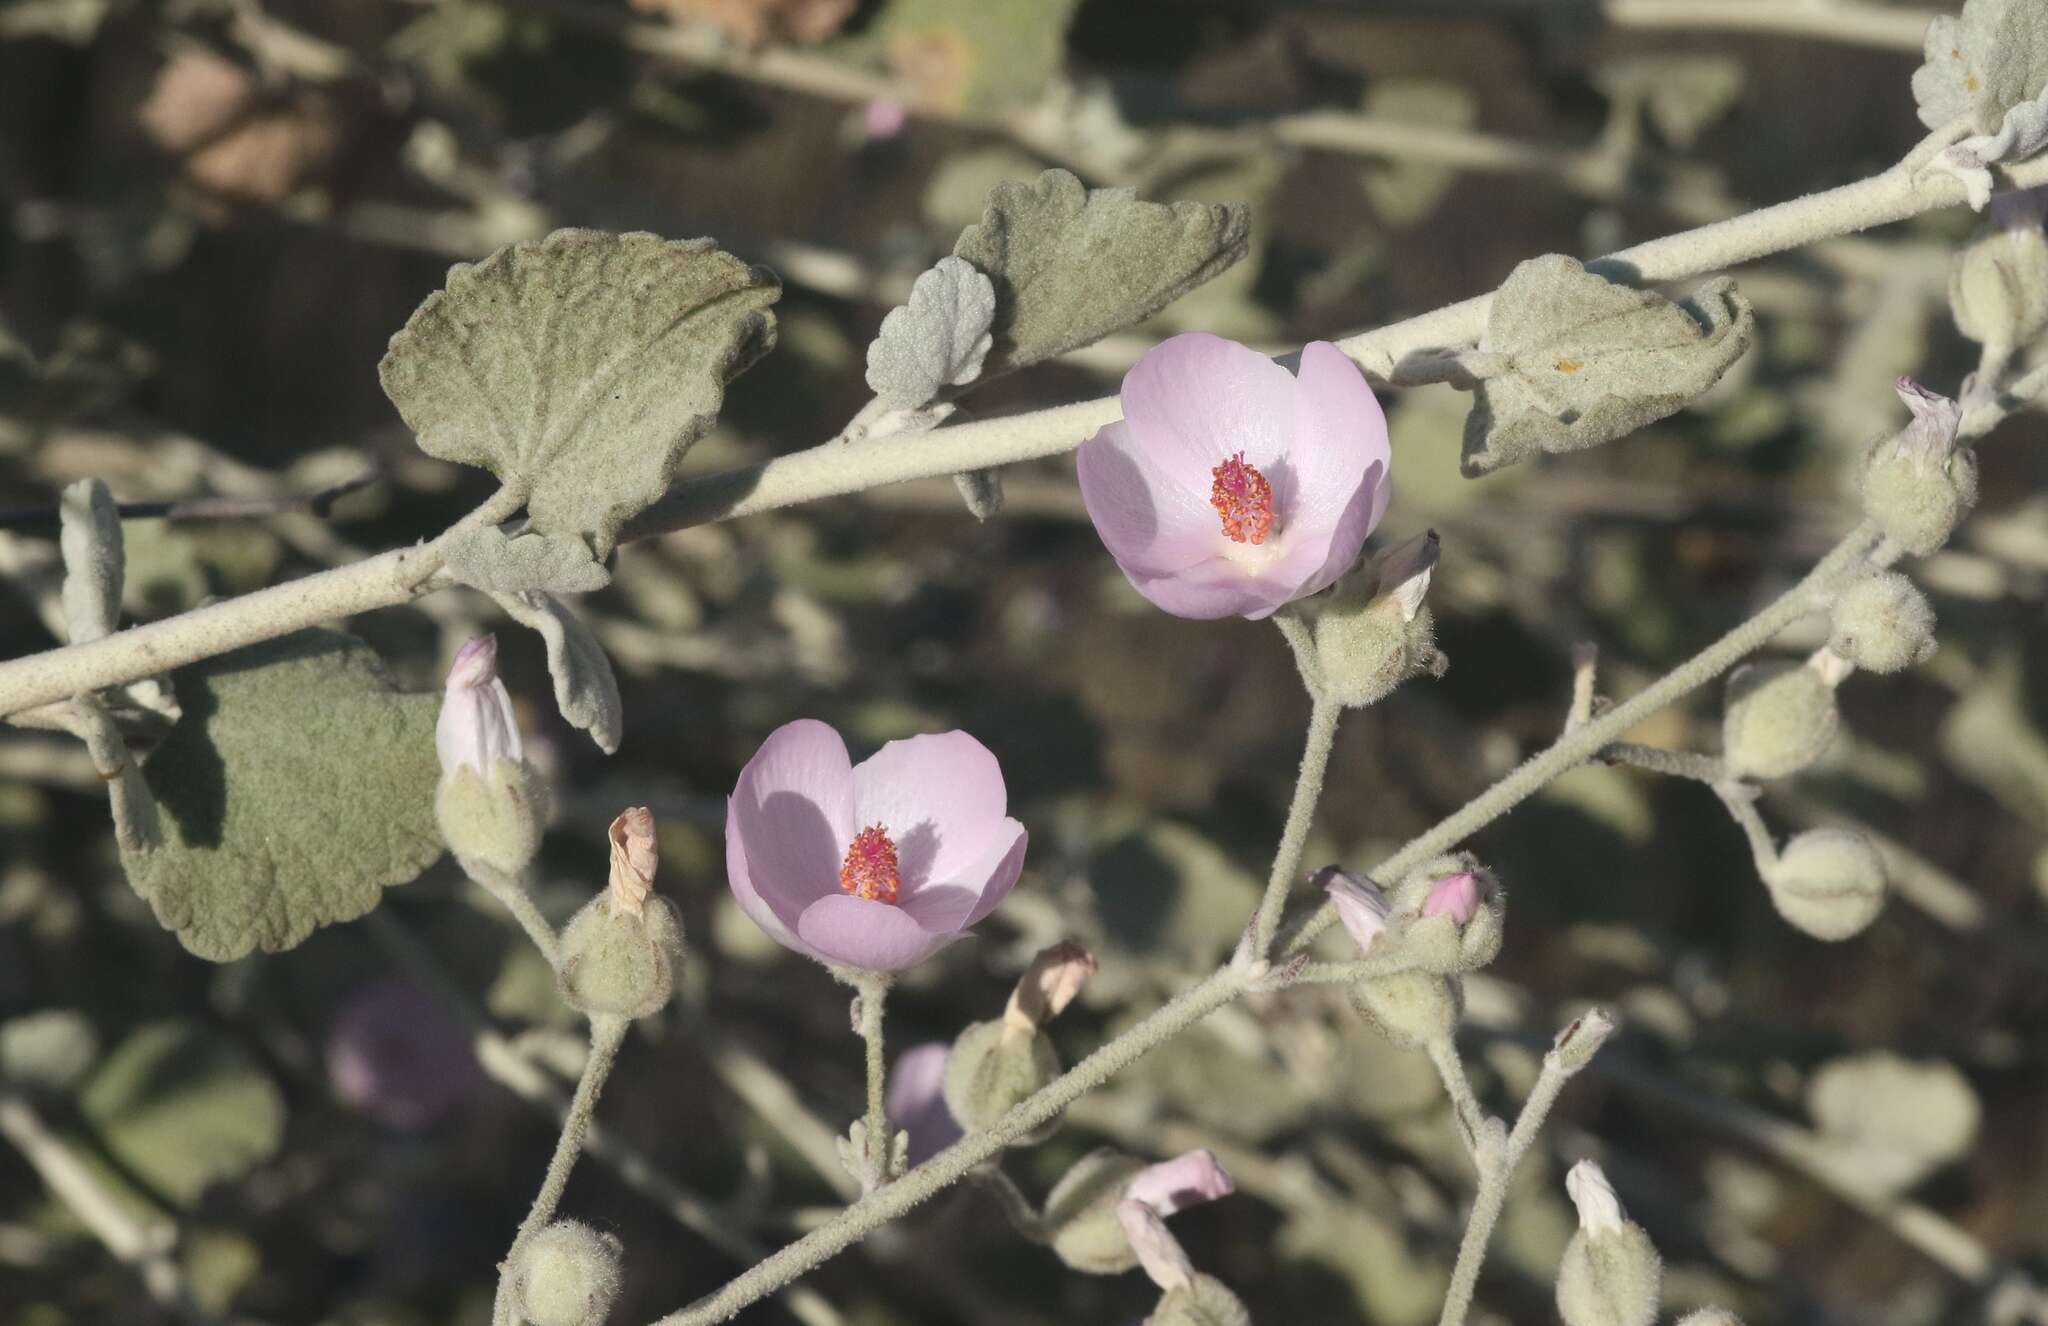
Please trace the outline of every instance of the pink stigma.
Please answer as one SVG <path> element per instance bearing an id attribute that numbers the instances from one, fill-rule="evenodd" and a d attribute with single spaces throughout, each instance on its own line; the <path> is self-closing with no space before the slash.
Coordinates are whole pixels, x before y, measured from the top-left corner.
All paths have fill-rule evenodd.
<path id="1" fill-rule="evenodd" d="M 1260 545 L 1266 538 L 1276 518 L 1271 485 L 1259 470 L 1244 460 L 1242 451 L 1213 469 L 1211 503 L 1221 518 L 1223 534 L 1234 542 Z"/>
<path id="2" fill-rule="evenodd" d="M 840 886 L 843 892 L 853 896 L 891 904 L 898 902 L 900 887 L 897 847 L 882 826 L 878 824 L 860 830 L 849 848 L 840 872 Z"/>

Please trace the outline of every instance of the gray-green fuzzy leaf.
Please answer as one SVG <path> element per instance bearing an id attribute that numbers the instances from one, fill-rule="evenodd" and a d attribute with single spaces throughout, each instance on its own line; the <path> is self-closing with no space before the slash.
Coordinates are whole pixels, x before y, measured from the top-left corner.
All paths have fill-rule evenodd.
<path id="1" fill-rule="evenodd" d="M 429 296 L 393 340 L 379 370 L 386 391 L 428 455 L 489 469 L 503 480 L 526 486 L 530 522 L 541 534 L 589 537 L 600 557 L 608 555 L 621 524 L 664 494 L 688 448 L 717 419 L 725 383 L 773 346 L 775 324 L 769 307 L 780 294 L 775 277 L 717 249 L 709 240 L 665 241 L 650 234 L 563 230 L 451 269 L 444 289 Z"/>
<path id="2" fill-rule="evenodd" d="M 948 256 L 917 278 L 907 303 L 888 313 L 867 353 L 866 381 L 876 395 L 895 408 L 914 409 L 932 401 L 943 387 L 963 385 L 976 379 L 992 342 L 990 330 L 995 314 L 994 288 L 988 277 L 960 258 Z"/>
<path id="3" fill-rule="evenodd" d="M 399 693 L 390 686 L 373 651 L 346 634 L 312 628 L 196 664 L 173 674 L 183 715 L 145 765 L 144 776 L 161 812 L 162 841 L 154 848 L 121 851 L 131 884 L 191 952 L 215 961 L 292 948 L 322 925 L 358 918 L 376 905 L 384 888 L 412 880 L 442 853 L 432 805 L 439 774 L 434 737 L 439 695 Z"/>
<path id="4" fill-rule="evenodd" d="M 2048 7 L 2039 0 L 1967 0 L 1958 16 L 1937 16 L 1928 26 L 1924 49 L 1925 62 L 1913 73 L 1912 88 L 1923 123 L 1932 130 L 1965 118 L 1976 135 L 1998 134 L 2009 112 L 2048 91 Z"/>
<path id="5" fill-rule="evenodd" d="M 510 537 L 497 527 L 478 526 L 452 533 L 441 545 L 446 572 L 464 585 L 488 592 L 550 591 L 560 593 L 587 593 L 606 587 L 610 574 L 593 556 L 582 539 L 526 533 Z"/>
<path id="6" fill-rule="evenodd" d="M 1480 384 L 1466 424 L 1462 465 L 1468 477 L 1487 473 L 1539 452 L 1564 453 L 1598 446 L 1668 416 L 1711 387 L 1748 346 L 1755 321 L 1749 304 L 1725 277 L 1705 284 L 1682 303 L 1613 283 L 1562 255 L 1546 255 L 1518 265 L 1495 297 L 1480 353 L 1500 356 L 1501 370 Z"/>
<path id="7" fill-rule="evenodd" d="M 953 252 L 990 277 L 996 292 L 994 343 L 985 372 L 993 373 L 1022 367 L 1088 344 L 1151 316 L 1186 291 L 1216 276 L 1246 255 L 1249 243 L 1249 211 L 1243 204 L 1177 203 L 1170 205 L 1140 201 L 1129 189 L 1088 189 L 1071 173 L 1053 168 L 1033 182 L 1005 181 L 992 192 L 982 220 L 963 231 Z"/>
<path id="8" fill-rule="evenodd" d="M 622 703 L 615 675 L 600 643 L 563 602 L 548 593 L 493 593 L 492 598 L 512 617 L 542 635 L 559 711 L 573 726 L 587 731 L 606 754 L 615 753 L 623 735 Z"/>
<path id="9" fill-rule="evenodd" d="M 61 597 L 71 644 L 100 640 L 114 631 L 120 610 L 124 573 L 124 549 L 120 519 L 106 484 L 97 479 L 81 479 L 66 487 L 60 497 L 60 545 L 66 570 Z"/>
<path id="10" fill-rule="evenodd" d="M 130 1173 L 181 1207 L 192 1208 L 211 1184 L 237 1179 L 276 1154 L 284 1135 L 285 1107 L 280 1091 L 247 1052 L 221 1034 L 191 1021 L 149 1023 L 133 1032 L 110 1053 L 79 1095 L 79 1108 L 116 1160 Z"/>

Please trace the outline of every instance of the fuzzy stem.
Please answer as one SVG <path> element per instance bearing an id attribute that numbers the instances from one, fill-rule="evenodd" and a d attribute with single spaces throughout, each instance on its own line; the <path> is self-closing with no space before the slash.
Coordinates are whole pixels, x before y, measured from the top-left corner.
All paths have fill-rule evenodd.
<path id="1" fill-rule="evenodd" d="M 559 966 L 559 938 L 552 925 L 534 902 L 530 892 L 533 876 L 531 868 L 515 876 L 504 875 L 479 862 L 461 862 L 470 879 L 504 906 L 525 932 L 552 968 Z"/>
<path id="2" fill-rule="evenodd" d="M 500 1268 L 500 1278 L 493 1316 L 494 1323 L 509 1323 L 514 1319 L 511 1295 L 519 1256 L 528 1243 L 552 1220 L 583 1145 L 596 1104 L 631 1021 L 618 1015 L 595 1015 L 590 1022 L 590 1051 L 541 1187 Z"/>
<path id="3" fill-rule="evenodd" d="M 1302 759 L 1283 832 L 1272 863 L 1268 884 L 1254 920 L 1252 951 L 1254 958 L 1262 959 L 1270 952 L 1288 894 L 1298 878 L 1308 832 L 1322 791 L 1342 706 L 1316 693 L 1311 680 L 1312 706 Z"/>
<path id="4" fill-rule="evenodd" d="M 885 1111 L 886 1066 L 883 1018 L 889 983 L 887 976 L 865 972 L 854 980 L 859 993 L 859 1031 L 865 1046 L 866 1096 L 863 1192 L 872 1192 L 888 1181 L 892 1148 L 889 1123 Z"/>
<path id="5" fill-rule="evenodd" d="M 1819 596 L 1847 575 L 1860 570 L 1878 535 L 1867 521 L 1850 532 L 1800 582 L 1753 617 L 1626 702 L 1577 727 L 1367 873 L 1378 879 L 1397 879 L 1419 863 L 1454 847 L 1567 771 L 1592 758 L 1639 722 L 1713 679 L 1763 645 L 1790 623 L 1818 608 Z M 1333 905 L 1326 904 L 1297 928 L 1282 948 L 1289 955 L 1300 952 L 1336 919 Z"/>
<path id="6" fill-rule="evenodd" d="M 84 692 L 118 685 L 331 619 L 401 603 L 442 584 L 440 577 L 413 578 L 427 552 L 410 547 L 80 644 L 0 663 L 0 716 L 13 715 Z M 630 522 L 623 537 L 637 538 L 891 483 L 998 466 L 1068 451 L 1120 416 L 1119 401 L 1112 397 L 951 426 L 921 437 L 914 446 L 848 448 L 832 441 L 757 465 L 676 485 L 668 496 Z M 1593 264 L 1599 271 L 1640 284 L 1676 281 L 1965 202 L 1964 185 L 1952 176 L 1893 167 L 1870 178 L 1628 248 Z M 1484 331 L 1493 298 L 1490 293 L 1338 341 L 1339 348 L 1382 381 L 1408 353 L 1470 343 Z M 2048 154 L 2002 172 L 2005 187 L 2024 188 L 2048 182 Z"/>
<path id="7" fill-rule="evenodd" d="M 1460 1127 L 1461 1138 L 1477 1163 L 1479 1157 L 1479 1143 L 1487 1116 L 1478 1101 L 1463 1062 L 1451 1038 L 1447 1035 L 1427 1045 L 1427 1052 L 1445 1088 Z"/>

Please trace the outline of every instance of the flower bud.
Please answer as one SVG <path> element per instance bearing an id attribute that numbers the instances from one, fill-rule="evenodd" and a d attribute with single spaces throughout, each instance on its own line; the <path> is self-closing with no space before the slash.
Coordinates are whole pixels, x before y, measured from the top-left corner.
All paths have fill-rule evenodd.
<path id="1" fill-rule="evenodd" d="M 547 791 L 544 779 L 523 757 L 523 746 L 506 689 L 495 673 L 495 639 L 488 634 L 465 643 L 449 669 L 435 739 L 443 774 L 436 795 L 435 811 L 442 838 L 470 873 L 513 876 L 524 870 L 538 851 L 546 819 Z"/>
<path id="2" fill-rule="evenodd" d="M 949 1112 L 970 1132 L 986 1129 L 1016 1105 L 1059 1075 L 1062 1066 L 1048 1038 L 1032 1030 L 1021 1034 L 1007 1021 L 1001 1019 L 971 1024 L 955 1041 L 945 1064 L 944 1095 Z M 1018 1139 L 1017 1145 L 1032 1145 L 1044 1140 L 1059 1125 L 1056 1118 Z"/>
<path id="3" fill-rule="evenodd" d="M 597 1326 L 607 1318 L 619 1286 L 620 1243 L 613 1236 L 602 1234 L 576 1221 L 558 1221 L 541 1230 L 521 1251 L 516 1269 L 516 1303 L 523 1320 L 534 1326 Z"/>
<path id="4" fill-rule="evenodd" d="M 1745 779 L 1775 779 L 1799 772 L 1816 762 L 1836 737 L 1838 714 L 1833 688 L 1811 667 L 1784 662 L 1746 665 L 1733 673 L 1728 682 L 1723 731 L 1724 760 L 1731 775 Z"/>
<path id="5" fill-rule="evenodd" d="M 1866 513 L 1886 535 L 1916 556 L 1938 551 L 1977 498 L 1977 468 L 1973 451 L 1957 445 L 1962 412 L 1955 401 L 1927 390 L 1911 379 L 1900 379 L 1896 390 L 1914 416 L 1902 431 L 1877 445 L 1867 456 L 1860 484 Z"/>
<path id="6" fill-rule="evenodd" d="M 1043 1216 L 1052 1249 L 1069 1268 L 1093 1274 L 1117 1274 L 1137 1266 L 1137 1258 L 1115 1212 L 1129 1182 L 1145 1168 L 1142 1161 L 1111 1148 L 1101 1148 L 1084 1157 L 1059 1180 L 1046 1199 Z"/>
<path id="7" fill-rule="evenodd" d="M 683 953 L 682 925 L 669 901 L 651 892 L 656 863 L 654 821 L 646 808 L 632 808 L 617 817 L 611 827 L 611 873 L 607 890 L 587 903 L 563 931 L 557 981 L 562 1000 L 585 1014 L 639 1018 L 659 1010 L 669 1000 Z"/>
<path id="8" fill-rule="evenodd" d="M 1426 1047 L 1449 1038 L 1462 1011 L 1462 987 L 1457 979 L 1419 970 L 1363 979 L 1352 986 L 1350 997 L 1355 1007 L 1379 1027 L 1393 1042 L 1408 1047 Z"/>
<path id="9" fill-rule="evenodd" d="M 1843 591 L 1834 608 L 1829 650 L 1857 666 L 1873 673 L 1892 673 L 1926 660 L 1935 652 L 1935 615 L 1925 595 L 1903 574 L 1888 572 L 1861 579 Z"/>
<path id="10" fill-rule="evenodd" d="M 1243 1304 L 1227 1287 L 1211 1276 L 1197 1273 L 1186 1283 L 1168 1291 L 1143 1326 L 1250 1326 L 1250 1314 Z"/>
<path id="11" fill-rule="evenodd" d="M 1624 1217 L 1611 1186 L 1594 1163 L 1581 1160 L 1567 1175 L 1567 1189 L 1580 1214 L 1580 1227 L 1567 1246 L 1560 1265 L 1555 1299 L 1566 1326 L 1649 1326 L 1656 1318 L 1660 1300 L 1661 1260 L 1644 1230 Z"/>
<path id="12" fill-rule="evenodd" d="M 2009 349 L 2030 343 L 2048 329 L 2048 236 L 2042 232 L 2042 202 L 2037 189 L 2002 195 L 1991 202 L 1986 227 L 1957 255 L 1950 272 L 1949 300 L 1958 329 L 1967 337 L 1986 346 Z"/>
<path id="13" fill-rule="evenodd" d="M 1423 602 L 1439 552 L 1438 536 L 1432 530 L 1381 552 L 1370 566 L 1354 573 L 1337 591 L 1313 622 L 1312 635 L 1322 686 L 1330 698 L 1345 706 L 1362 707 L 1375 703 L 1406 679 L 1425 671 L 1441 677 L 1448 662 L 1435 648 L 1432 617 Z"/>
<path id="14" fill-rule="evenodd" d="M 1311 873 L 1311 883 L 1327 892 L 1336 910 L 1337 917 L 1362 952 L 1369 951 L 1373 944 L 1388 928 L 1391 909 L 1382 892 L 1374 882 L 1365 876 L 1350 874 L 1333 865 Z"/>
<path id="15" fill-rule="evenodd" d="M 1504 929 L 1504 894 L 1493 874 L 1468 852 L 1438 857 L 1411 871 L 1398 886 L 1393 899 L 1401 949 L 1420 969 L 1445 975 L 1477 969 L 1494 960 L 1502 944 Z"/>
<path id="16" fill-rule="evenodd" d="M 1096 959 L 1080 944 L 1069 941 L 1050 946 L 1037 954 L 1013 991 L 1005 1010 L 1003 1022 L 1018 1034 L 1034 1033 L 1060 1014 L 1077 996 L 1087 980 L 1097 969 Z"/>
<path id="17" fill-rule="evenodd" d="M 1764 878 L 1774 904 L 1786 921 L 1815 938 L 1830 941 L 1844 940 L 1864 930 L 1883 908 L 1886 892 L 1886 873 L 1882 857 L 1866 836 L 1853 830 L 1825 828 L 1806 831 L 1790 839 Z"/>

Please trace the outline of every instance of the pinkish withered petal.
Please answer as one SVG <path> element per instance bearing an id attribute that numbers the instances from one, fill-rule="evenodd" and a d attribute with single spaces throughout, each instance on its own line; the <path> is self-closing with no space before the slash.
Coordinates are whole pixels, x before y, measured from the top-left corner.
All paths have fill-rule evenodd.
<path id="1" fill-rule="evenodd" d="M 1363 952 L 1387 929 L 1391 911 L 1383 893 L 1371 879 L 1330 866 L 1314 873 L 1311 882 L 1325 890 L 1336 908 L 1338 919 Z"/>
<path id="2" fill-rule="evenodd" d="M 1234 1184 L 1212 1151 L 1205 1148 L 1187 1152 L 1171 1160 L 1152 1165 L 1139 1172 L 1125 1189 L 1125 1197 L 1142 1203 L 1164 1216 L 1169 1216 L 1192 1205 L 1220 1198 L 1234 1191 Z"/>

